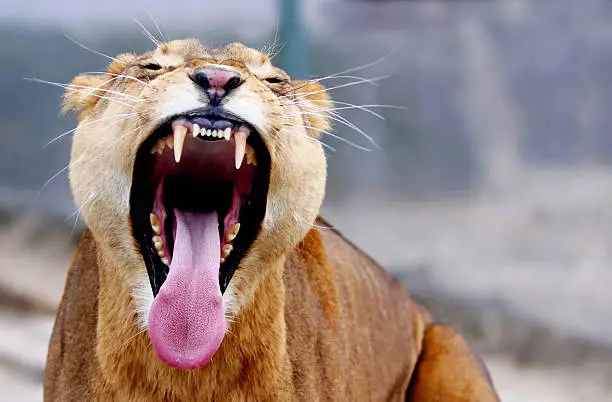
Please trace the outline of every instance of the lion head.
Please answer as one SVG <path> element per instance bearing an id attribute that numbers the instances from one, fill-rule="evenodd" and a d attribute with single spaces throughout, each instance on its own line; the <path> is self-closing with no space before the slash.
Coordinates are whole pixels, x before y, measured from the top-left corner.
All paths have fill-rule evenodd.
<path id="1" fill-rule="evenodd" d="M 65 109 L 75 111 L 80 116 L 71 154 L 70 181 L 75 201 L 100 250 L 102 293 L 109 283 L 119 292 L 131 295 L 140 324 L 147 329 L 156 354 L 166 363 L 177 368 L 197 368 L 206 364 L 221 344 L 229 322 L 245 303 L 255 302 L 249 297 L 267 268 L 277 262 L 303 239 L 315 220 L 323 198 L 326 178 L 326 161 L 318 133 L 329 129 L 329 121 L 318 112 L 328 107 L 326 91 L 316 82 L 292 80 L 284 71 L 272 65 L 267 55 L 238 43 L 211 49 L 194 39 L 167 42 L 149 53 L 119 55 L 110 65 L 106 74 L 77 76 L 65 95 Z"/>

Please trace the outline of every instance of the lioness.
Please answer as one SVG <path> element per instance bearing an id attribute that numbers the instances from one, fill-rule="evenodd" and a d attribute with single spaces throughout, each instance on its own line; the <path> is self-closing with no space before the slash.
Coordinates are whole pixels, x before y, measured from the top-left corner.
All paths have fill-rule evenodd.
<path id="1" fill-rule="evenodd" d="M 398 282 L 318 217 L 326 181 L 326 160 L 318 135 L 331 129 L 327 111 L 332 107 L 324 88 L 314 81 L 294 81 L 264 54 L 237 43 L 211 49 L 194 39 L 168 42 L 143 55 L 121 54 L 110 64 L 107 74 L 77 76 L 67 90 L 64 108 L 78 112 L 79 122 L 72 147 L 70 181 L 74 197 L 87 226 L 71 266 L 50 343 L 44 387 L 47 401 L 280 401 L 303 400 L 352 401 L 494 401 L 498 400 L 482 363 L 452 329 L 433 323 L 427 313 L 410 299 Z"/>

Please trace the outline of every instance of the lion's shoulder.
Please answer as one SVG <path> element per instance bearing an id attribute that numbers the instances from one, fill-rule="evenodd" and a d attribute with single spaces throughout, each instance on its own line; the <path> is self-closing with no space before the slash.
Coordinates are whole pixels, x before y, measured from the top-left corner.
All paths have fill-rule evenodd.
<path id="1" fill-rule="evenodd" d="M 306 392 L 312 392 L 312 387 L 317 387 L 311 380 L 323 372 L 321 382 L 328 384 L 327 397 L 341 396 L 349 399 L 362 398 L 368 394 L 373 400 L 384 399 L 389 395 L 377 395 L 376 391 L 405 387 L 419 355 L 425 330 L 430 318 L 422 308 L 412 300 L 401 284 L 366 254 L 323 219 L 318 219 L 316 225 L 293 252 L 288 255 L 285 270 L 286 301 L 285 314 L 290 354 L 294 354 L 292 361 L 296 386 Z M 347 379 L 340 383 L 339 378 Z"/>

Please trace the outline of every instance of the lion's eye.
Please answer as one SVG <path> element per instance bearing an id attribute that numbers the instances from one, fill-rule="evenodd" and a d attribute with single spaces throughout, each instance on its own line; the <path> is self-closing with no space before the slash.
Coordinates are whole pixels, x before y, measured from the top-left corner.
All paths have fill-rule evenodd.
<path id="1" fill-rule="evenodd" d="M 145 65 L 141 67 L 147 70 L 156 71 L 162 69 L 162 66 L 158 64 L 154 63 L 150 63 Z"/>
<path id="2" fill-rule="evenodd" d="M 271 84 L 277 84 L 285 82 L 285 80 L 281 78 L 277 77 L 271 77 L 263 79 L 265 82 Z"/>

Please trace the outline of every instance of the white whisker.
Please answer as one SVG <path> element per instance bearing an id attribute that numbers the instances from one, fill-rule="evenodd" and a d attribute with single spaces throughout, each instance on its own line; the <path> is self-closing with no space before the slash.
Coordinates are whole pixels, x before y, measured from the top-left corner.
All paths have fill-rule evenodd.
<path id="1" fill-rule="evenodd" d="M 328 115 L 318 114 L 320 113 L 308 112 L 304 111 L 300 114 L 305 115 L 312 115 L 331 119 L 329 120 L 335 121 L 352 129 L 359 133 L 367 139 L 371 143 L 376 147 L 380 149 L 373 139 L 361 129 L 357 126 L 344 117 L 336 113 L 332 112 L 328 112 L 327 111 Z M 371 151 L 370 149 L 364 147 L 364 150 Z M 285 117 L 284 115 L 278 117 Z"/>
<path id="2" fill-rule="evenodd" d="M 153 16 L 148 10 L 147 13 L 147 14 L 155 26 L 157 30 L 160 35 L 161 42 L 168 41 L 168 39 L 166 39 L 164 34 L 162 32 L 159 25 Z"/>
<path id="3" fill-rule="evenodd" d="M 66 165 L 66 166 L 56 173 L 42 185 L 40 189 L 39 189 L 35 198 L 39 198 L 42 192 L 54 179 L 80 161 L 85 155 L 83 153 L 80 157 Z M 120 141 L 128 135 L 137 130 L 145 126 L 145 124 L 138 126 L 127 132 L 123 134 L 115 141 L 111 145 L 101 152 L 96 155 L 92 160 L 96 160 L 112 149 L 113 147 L 118 145 Z"/>
<path id="4" fill-rule="evenodd" d="M 289 127 L 300 127 L 309 129 L 317 131 L 330 136 L 348 144 L 356 148 L 361 150 L 370 152 L 372 150 L 371 149 L 361 146 L 353 142 L 342 137 L 325 130 L 310 126 L 300 125 L 286 125 Z"/>
<path id="5" fill-rule="evenodd" d="M 265 53 L 268 57 L 271 60 L 281 52 L 285 46 L 287 42 L 286 41 L 279 43 L 278 30 L 278 22 L 275 26 L 275 31 L 274 38 L 270 44 L 266 45 L 261 49 L 262 53 Z"/>
<path id="6" fill-rule="evenodd" d="M 127 94 L 123 92 L 102 88 L 102 86 L 113 81 L 117 79 L 117 76 L 102 83 L 95 87 L 83 85 L 73 84 L 68 84 L 54 83 L 69 89 L 73 89 L 72 88 L 96 91 L 101 91 L 122 97 L 126 100 L 138 102 L 148 101 L 147 100 L 131 95 Z M 50 84 L 52 82 L 45 82 Z"/>
<path id="7" fill-rule="evenodd" d="M 37 194 L 35 198 L 38 199 L 43 190 L 45 189 L 48 184 L 52 182 L 55 178 L 68 169 L 69 169 L 70 165 L 69 163 L 68 165 L 67 165 L 55 174 L 49 179 L 44 183 L 37 193 Z"/>
<path id="8" fill-rule="evenodd" d="M 127 75 L 121 74 L 115 74 L 108 72 L 103 72 L 93 71 L 91 72 L 85 72 L 82 74 L 92 74 L 107 75 L 112 76 L 118 78 L 124 78 L 136 81 L 146 86 L 151 88 L 151 86 L 147 83 L 135 77 Z"/>
<path id="9" fill-rule="evenodd" d="M 336 149 L 329 145 L 315 138 L 310 136 L 306 136 L 307 139 L 311 140 L 320 144 L 325 148 L 326 148 L 333 152 L 336 152 Z M 280 129 L 281 131 L 287 129 L 287 127 L 293 127 L 300 128 L 298 127 L 310 128 L 310 126 L 287 125 L 286 125 Z M 287 130 L 289 133 L 294 135 L 299 134 L 292 130 Z M 292 154 L 290 150 L 288 149 L 287 148 L 287 153 Z M 277 130 L 276 130 L 279 135 L 281 133 Z"/>
<path id="10" fill-rule="evenodd" d="M 90 91 L 81 90 L 81 89 L 74 88 L 74 85 L 62 84 L 43 80 L 35 78 L 23 78 L 26 80 L 45 84 L 55 86 L 75 92 L 82 93 L 102 99 L 103 99 L 134 108 L 136 106 L 121 101 L 117 99 L 96 94 Z M 91 87 L 86 87 L 95 91 L 97 89 L 92 89 Z"/>
<path id="11" fill-rule="evenodd" d="M 57 136 L 50 141 L 45 144 L 42 148 L 43 150 L 53 143 L 57 141 L 63 137 L 72 133 L 76 131 L 80 127 L 84 127 L 95 123 L 101 121 L 118 118 L 117 122 L 125 120 L 129 118 L 138 115 L 135 113 L 128 114 L 121 114 L 117 115 L 109 116 L 91 121 L 81 124 L 77 127 L 76 127 Z"/>
<path id="12" fill-rule="evenodd" d="M 100 52 L 94 50 L 77 41 L 68 35 L 64 34 L 65 37 L 78 46 L 93 53 L 109 59 L 120 63 L 124 65 L 126 64 L 126 63 L 120 60 Z"/>
<path id="13" fill-rule="evenodd" d="M 135 18 L 134 17 L 130 17 L 130 19 L 140 26 L 140 27 L 144 32 L 147 37 L 158 47 L 161 46 L 161 42 L 158 41 L 149 31 L 146 27 Z"/>
<path id="14" fill-rule="evenodd" d="M 79 218 L 81 210 L 81 209 L 94 199 L 94 198 L 97 194 L 97 191 L 94 191 L 88 198 L 87 200 L 80 205 L 76 207 L 74 211 L 64 220 L 69 220 L 72 216 L 76 214 L 76 215 L 72 228 L 71 234 L 74 234 Z"/>
<path id="15" fill-rule="evenodd" d="M 332 111 L 352 109 L 357 109 L 362 110 L 384 121 L 385 119 L 382 115 L 367 108 L 381 108 L 398 109 L 405 110 L 407 107 L 402 106 L 379 104 L 375 104 L 357 105 L 346 102 L 329 100 L 329 102 L 341 105 L 348 105 L 345 107 L 338 107 L 330 108 L 318 107 L 314 105 L 311 101 L 304 101 L 293 103 L 283 104 L 286 105 L 304 105 L 308 108 L 312 108 L 321 111 Z"/>
<path id="16" fill-rule="evenodd" d="M 341 75 L 343 75 L 357 71 L 363 70 L 365 69 L 381 63 L 387 59 L 395 53 L 395 50 L 391 51 L 381 58 L 372 62 L 359 66 L 355 67 L 333 74 L 327 76 L 328 78 L 331 77 L 335 77 Z"/>
<path id="17" fill-rule="evenodd" d="M 291 98 L 291 100 L 298 100 L 318 93 L 325 92 L 329 92 L 335 89 L 337 89 L 365 83 L 363 81 L 355 81 L 357 82 L 352 82 L 339 85 L 310 92 L 305 93 L 291 94 L 279 96 L 279 98 Z M 382 75 L 384 76 L 374 77 L 368 81 L 377 81 L 390 77 L 387 75 Z"/>
<path id="18" fill-rule="evenodd" d="M 311 80 L 309 81 L 314 83 L 330 79 L 354 79 L 356 83 L 357 82 L 368 83 L 374 86 L 378 85 L 376 81 L 374 81 L 371 79 L 363 77 L 358 76 L 346 75 L 338 75 L 336 76 L 328 76 L 316 79 Z"/>

